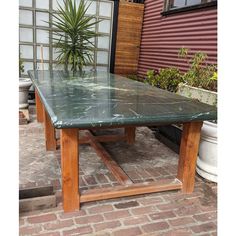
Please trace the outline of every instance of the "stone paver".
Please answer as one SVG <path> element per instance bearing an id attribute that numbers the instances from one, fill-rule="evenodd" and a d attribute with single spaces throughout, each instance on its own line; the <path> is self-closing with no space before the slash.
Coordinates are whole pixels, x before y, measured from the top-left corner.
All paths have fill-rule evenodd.
<path id="1" fill-rule="evenodd" d="M 160 235 L 180 236 L 195 235 L 217 235 L 217 184 L 205 181 L 196 175 L 196 186 L 193 194 L 183 194 L 178 191 L 174 191 L 150 194 L 117 199 L 113 199 L 82 204 L 81 210 L 70 213 L 64 213 L 60 202 L 57 207 L 52 209 L 30 212 L 20 214 L 19 225 L 19 235 L 49 235 L 53 236 L 76 235 L 99 235 L 104 236 L 109 235 L 113 236 L 120 235 L 124 236 L 139 235 L 145 235 L 149 236 Z M 150 129 L 146 128 L 138 128 L 136 141 L 135 145 L 131 146 L 121 142 L 120 143 L 106 144 L 107 150 L 130 176 L 135 182 L 150 181 L 163 177 L 175 177 L 178 159 L 178 155 L 156 140 Z M 35 121 L 35 116 L 31 116 L 32 121 L 27 125 L 20 125 L 20 189 L 31 187 L 52 185 L 56 191 L 60 192 L 61 187 L 60 182 L 60 152 L 45 152 L 43 127 Z M 83 145 L 80 149 L 80 184 L 82 189 L 87 189 L 96 187 L 117 185 L 115 179 L 111 176 L 106 168 L 89 146 Z"/>

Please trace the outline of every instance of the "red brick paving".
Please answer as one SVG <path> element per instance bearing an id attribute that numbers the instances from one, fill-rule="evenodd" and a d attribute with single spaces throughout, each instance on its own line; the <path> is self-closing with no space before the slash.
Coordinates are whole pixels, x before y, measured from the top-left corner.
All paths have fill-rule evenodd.
<path id="1" fill-rule="evenodd" d="M 19 235 L 61 236 L 73 235 L 128 236 L 137 235 L 154 236 L 182 236 L 197 235 L 201 236 L 206 235 L 213 236 L 217 236 L 217 184 L 205 181 L 196 175 L 196 186 L 193 194 L 183 194 L 179 191 L 164 192 L 110 200 L 87 203 L 81 204 L 81 210 L 70 213 L 64 213 L 61 204 L 56 208 L 20 214 L 19 223 L 20 226 L 19 231 Z M 176 169 L 176 164 L 169 163 L 168 159 L 165 168 L 160 167 L 140 165 L 137 167 L 134 163 L 125 166 L 126 171 L 137 181 L 142 181 L 145 179 L 156 179 L 162 176 L 170 177 L 175 175 L 174 168 Z M 100 186 L 112 185 L 116 184 L 115 179 L 108 173 L 99 173 L 95 175 L 89 174 L 89 169 L 80 169 L 83 176 L 83 184 L 85 188 Z M 96 162 L 97 168 L 99 167 Z"/>

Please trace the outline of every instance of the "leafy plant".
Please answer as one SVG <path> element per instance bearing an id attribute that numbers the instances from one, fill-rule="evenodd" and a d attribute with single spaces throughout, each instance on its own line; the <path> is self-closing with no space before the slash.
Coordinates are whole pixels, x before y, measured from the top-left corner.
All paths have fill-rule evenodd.
<path id="1" fill-rule="evenodd" d="M 51 13 L 54 19 L 51 25 L 57 29 L 53 33 L 53 39 L 56 40 L 55 46 L 59 54 L 57 58 L 60 64 L 64 64 L 66 70 L 68 70 L 68 66 L 71 65 L 71 70 L 75 73 L 79 69 L 80 73 L 85 65 L 93 63 L 93 54 L 95 47 L 93 42 L 94 38 L 100 35 L 93 30 L 95 26 L 99 21 L 96 20 L 95 16 L 91 16 L 85 15 L 91 3 L 89 5 L 85 0 L 81 0 L 77 7 L 76 0 L 63 0 L 64 6 L 59 5 L 58 12 Z"/>
<path id="2" fill-rule="evenodd" d="M 184 58 L 188 64 L 189 68 L 187 72 L 183 74 L 183 78 L 184 82 L 191 86 L 196 87 L 200 87 L 209 90 L 213 91 L 217 91 L 217 70 L 216 65 L 206 63 L 207 56 L 208 55 L 202 52 L 197 52 L 191 57 L 193 58 L 189 58 L 189 50 L 185 48 L 181 48 L 178 53 L 179 57 Z"/>
<path id="3" fill-rule="evenodd" d="M 24 67 L 22 57 L 21 59 L 21 55 L 19 52 L 19 77 L 21 77 L 21 75 L 24 71 Z"/>
<path id="4" fill-rule="evenodd" d="M 162 89 L 168 90 L 168 91 L 172 92 L 176 92 L 179 83 L 183 82 L 179 69 L 173 67 L 171 68 L 160 69 L 159 73 L 153 70 L 151 70 L 147 71 L 147 75 L 146 82 L 147 82 L 153 86 L 156 86 Z"/>
<path id="5" fill-rule="evenodd" d="M 148 70 L 146 74 L 147 76 L 145 80 L 146 83 L 148 83 L 153 86 L 157 86 L 157 81 L 156 76 L 157 78 L 157 72 L 154 70 Z"/>

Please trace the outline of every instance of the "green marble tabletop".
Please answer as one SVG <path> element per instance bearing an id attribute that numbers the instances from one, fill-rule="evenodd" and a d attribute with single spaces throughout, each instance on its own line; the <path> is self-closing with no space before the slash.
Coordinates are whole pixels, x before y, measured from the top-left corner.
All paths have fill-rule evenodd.
<path id="1" fill-rule="evenodd" d="M 84 72 L 75 76 L 70 73 L 68 74 L 62 71 L 28 71 L 29 76 L 34 84 L 55 128 L 76 128 L 107 127 L 127 125 L 146 125 L 180 123 L 194 121 L 215 120 L 217 116 L 217 111 L 215 107 L 204 104 L 167 91 L 152 87 L 150 85 L 135 81 L 116 75 L 104 72 Z"/>

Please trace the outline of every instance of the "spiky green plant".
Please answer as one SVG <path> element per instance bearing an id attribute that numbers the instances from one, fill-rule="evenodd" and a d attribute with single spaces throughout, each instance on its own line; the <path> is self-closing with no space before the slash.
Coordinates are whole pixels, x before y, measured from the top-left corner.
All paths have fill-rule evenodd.
<path id="1" fill-rule="evenodd" d="M 99 36 L 99 34 L 95 32 L 94 27 L 98 22 L 94 16 L 85 15 L 91 3 L 89 5 L 85 0 L 81 0 L 79 4 L 80 5 L 76 4 L 76 0 L 64 0 L 64 7 L 60 4 L 57 12 L 51 13 L 54 19 L 52 25 L 55 29 L 53 32 L 53 38 L 56 42 L 54 45 L 58 53 L 57 59 L 60 64 L 64 64 L 66 70 L 68 70 L 68 66 L 71 66 L 71 70 L 75 73 L 79 69 L 80 73 L 82 70 L 84 65 L 91 64 L 93 63 L 93 54 L 95 47 L 94 43 L 92 42 L 95 37 Z"/>

